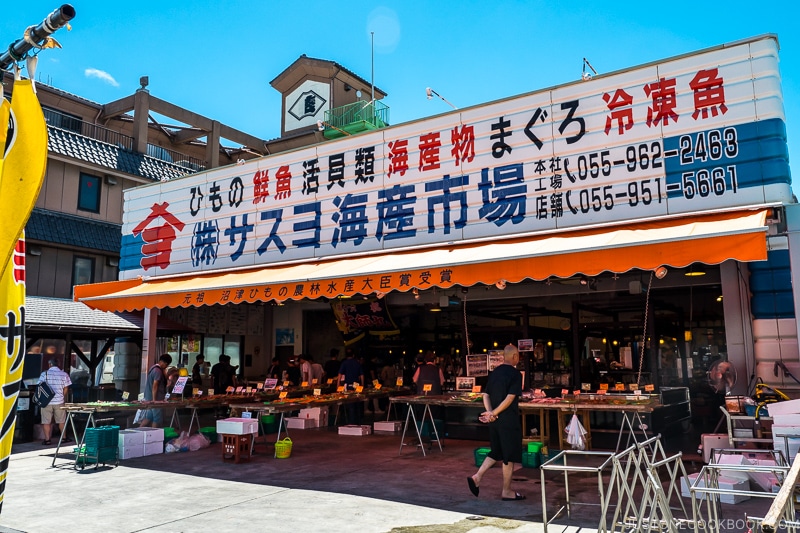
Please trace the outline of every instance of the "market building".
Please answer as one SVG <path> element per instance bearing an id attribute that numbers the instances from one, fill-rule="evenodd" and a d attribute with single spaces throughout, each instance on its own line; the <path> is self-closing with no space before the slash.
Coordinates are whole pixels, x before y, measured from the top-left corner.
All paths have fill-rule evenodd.
<path id="1" fill-rule="evenodd" d="M 432 349 L 451 373 L 479 378 L 486 372 L 469 364 L 508 342 L 524 344 L 526 386 L 560 393 L 615 388 L 661 391 L 675 386 L 691 391 L 692 411 L 699 418 L 717 417 L 713 403 L 718 392 L 745 393 L 756 378 L 790 391 L 798 388 L 789 375 L 800 370 L 795 309 L 798 303 L 797 233 L 799 211 L 792 195 L 776 36 L 762 36 L 394 126 L 375 89 L 334 63 L 302 57 L 272 83 L 284 95 L 282 137 L 265 156 L 125 190 L 119 280 L 76 286 L 75 299 L 99 310 L 144 312 L 143 353 L 127 363 L 118 387 L 133 390 L 160 352 L 159 315 L 185 325 L 197 335 L 173 335 L 162 341 L 187 366 L 199 352 L 212 361 L 225 352 L 246 380 L 262 378 L 272 358 L 310 353 L 320 361 L 330 348 L 348 344 L 366 356 L 411 367 L 415 354 Z M 716 360 L 732 366 L 719 381 L 711 375 Z"/>

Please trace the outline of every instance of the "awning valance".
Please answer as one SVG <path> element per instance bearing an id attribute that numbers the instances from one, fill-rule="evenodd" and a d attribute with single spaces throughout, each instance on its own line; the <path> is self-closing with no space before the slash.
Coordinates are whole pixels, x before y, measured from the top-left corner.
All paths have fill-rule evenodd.
<path id="1" fill-rule="evenodd" d="M 528 280 L 542 280 L 552 277 L 566 278 L 579 274 L 593 276 L 605 271 L 622 273 L 634 269 L 650 270 L 662 265 L 680 268 L 696 262 L 718 264 L 726 260 L 751 261 L 766 260 L 766 210 L 729 212 L 631 224 L 608 228 L 567 232 L 561 234 L 468 244 L 349 258 L 341 258 L 239 271 L 149 280 L 139 279 L 79 286 L 75 287 L 75 299 L 97 309 L 120 311 L 148 308 L 166 308 L 263 301 L 277 301 L 342 297 L 436 287 L 445 288 L 495 283 L 500 280 L 512 283 Z"/>

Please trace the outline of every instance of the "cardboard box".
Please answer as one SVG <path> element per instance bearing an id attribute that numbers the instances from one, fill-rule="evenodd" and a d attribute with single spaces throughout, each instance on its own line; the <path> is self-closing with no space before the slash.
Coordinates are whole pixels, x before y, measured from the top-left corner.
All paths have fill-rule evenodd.
<path id="1" fill-rule="evenodd" d="M 119 459 L 122 460 L 140 457 L 142 457 L 144 452 L 144 443 L 138 445 L 126 446 L 119 446 L 118 451 Z"/>
<path id="2" fill-rule="evenodd" d="M 226 418 L 228 419 L 216 420 L 216 430 L 217 434 L 230 434 L 235 435 L 254 434 L 258 435 L 258 420 L 251 418 Z"/>
<path id="3" fill-rule="evenodd" d="M 727 434 L 702 434 L 701 439 L 700 446 L 702 449 L 704 463 L 708 463 L 710 459 L 712 449 L 727 449 L 731 448 L 729 439 Z"/>
<path id="4" fill-rule="evenodd" d="M 371 434 L 372 430 L 371 426 L 367 425 L 346 425 L 338 427 L 338 435 L 354 435 L 358 436 L 369 435 Z"/>
<path id="5" fill-rule="evenodd" d="M 374 422 L 373 427 L 374 431 L 389 432 L 395 433 L 401 431 L 403 426 L 403 421 L 382 421 L 380 422 Z"/>
<path id="6" fill-rule="evenodd" d="M 745 480 L 731 479 L 720 476 L 718 479 L 718 488 L 726 490 L 749 491 L 750 487 L 749 481 Z M 691 495 L 689 487 L 697 481 L 696 488 L 704 488 L 705 484 L 702 478 L 698 480 L 699 473 L 693 473 L 681 478 L 681 495 L 690 499 Z M 720 494 L 719 496 L 721 503 L 733 504 L 742 502 L 751 498 L 746 495 L 724 494 Z M 712 495 L 697 491 L 694 496 L 699 499 Z"/>
<path id="7" fill-rule="evenodd" d="M 145 433 L 141 431 L 127 430 L 120 430 L 119 435 L 118 446 L 121 450 L 124 447 L 142 447 L 145 442 Z"/>
<path id="8" fill-rule="evenodd" d="M 161 454 L 164 453 L 164 445 L 162 441 L 155 442 L 145 443 L 143 447 L 143 455 L 146 456 L 157 454 Z"/>
<path id="9" fill-rule="evenodd" d="M 318 427 L 316 419 L 309 418 L 291 417 L 287 417 L 284 419 L 287 428 L 292 429 L 307 429 L 314 428 Z"/>
<path id="10" fill-rule="evenodd" d="M 329 409 L 326 405 L 322 407 L 320 407 L 301 409 L 299 412 L 299 418 L 304 418 L 316 420 L 316 425 L 313 427 L 324 427 L 328 426 L 329 414 Z"/>
<path id="11" fill-rule="evenodd" d="M 134 431 L 141 432 L 144 436 L 143 442 L 146 444 L 154 442 L 158 442 L 163 444 L 164 438 L 164 432 L 163 428 L 144 427 L 140 428 L 134 428 L 129 431 Z"/>

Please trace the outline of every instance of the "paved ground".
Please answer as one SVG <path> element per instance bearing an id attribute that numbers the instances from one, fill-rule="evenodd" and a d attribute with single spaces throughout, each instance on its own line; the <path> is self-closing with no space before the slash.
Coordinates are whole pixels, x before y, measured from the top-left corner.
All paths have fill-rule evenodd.
<path id="1" fill-rule="evenodd" d="M 310 430 L 292 430 L 293 452 L 289 459 L 274 459 L 272 446 L 259 442 L 251 462 L 236 464 L 222 462 L 220 443 L 196 452 L 165 454 L 122 461 L 118 467 L 106 466 L 76 470 L 66 454 L 58 456 L 55 468 L 51 467 L 55 449 L 35 443 L 14 446 L 0 521 L 0 531 L 48 532 L 56 530 L 61 533 L 95 531 L 120 532 L 179 532 L 248 530 L 276 532 L 347 531 L 370 532 L 481 532 L 517 531 L 523 533 L 543 531 L 539 469 L 519 468 L 515 473 L 515 488 L 529 498 L 520 502 L 500 502 L 500 469 L 487 474 L 478 499 L 469 493 L 465 478 L 475 471 L 473 450 L 483 442 L 448 439 L 441 453 L 435 445 L 425 458 L 417 447 L 407 446 L 399 453 L 400 435 L 339 436 L 333 428 Z M 559 519 L 548 531 L 593 533 L 600 520 L 596 477 L 569 478 L 572 501 L 591 504 L 576 506 L 571 519 Z M 547 481 L 548 510 L 551 514 L 564 498 L 563 482 L 555 478 Z M 742 510 L 734 510 L 730 516 L 740 518 Z"/>

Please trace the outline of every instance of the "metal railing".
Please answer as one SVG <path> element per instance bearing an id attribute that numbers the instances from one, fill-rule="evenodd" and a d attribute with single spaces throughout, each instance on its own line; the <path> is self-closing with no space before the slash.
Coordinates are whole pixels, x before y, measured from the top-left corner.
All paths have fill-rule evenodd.
<path id="1" fill-rule="evenodd" d="M 364 122 L 370 124 L 376 129 L 386 127 L 389 122 L 389 107 L 380 101 L 373 101 L 371 102 L 357 102 L 325 111 L 325 122 L 338 128 L 344 128 L 349 125 L 359 122 Z"/>

